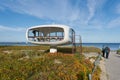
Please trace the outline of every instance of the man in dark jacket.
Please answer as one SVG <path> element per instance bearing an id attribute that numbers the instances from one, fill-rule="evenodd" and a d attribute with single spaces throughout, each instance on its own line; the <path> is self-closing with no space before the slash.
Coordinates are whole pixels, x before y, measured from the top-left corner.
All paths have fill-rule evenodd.
<path id="1" fill-rule="evenodd" d="M 109 47 L 105 47 L 106 58 L 108 59 L 110 51 L 110 48 Z"/>

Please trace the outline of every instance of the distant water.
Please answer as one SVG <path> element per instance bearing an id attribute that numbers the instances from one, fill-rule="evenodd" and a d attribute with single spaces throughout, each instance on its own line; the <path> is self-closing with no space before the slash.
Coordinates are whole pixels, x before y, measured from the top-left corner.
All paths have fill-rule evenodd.
<path id="1" fill-rule="evenodd" d="M 105 46 L 109 46 L 111 50 L 116 50 L 120 49 L 120 43 L 82 43 L 82 46 L 90 46 L 97 47 L 101 49 L 103 46 L 104 45 Z M 0 42 L 0 46 L 33 46 L 33 44 L 24 42 Z M 78 45 L 78 44 L 77 43 L 77 45 Z M 34 46 L 35 46 L 35 45 L 34 44 Z"/>
<path id="2" fill-rule="evenodd" d="M 33 46 L 33 44 L 24 42 L 0 42 L 0 46 Z"/>
<path id="3" fill-rule="evenodd" d="M 116 50 L 120 49 L 120 43 L 84 43 L 81 45 L 86 46 L 92 46 L 97 47 L 101 49 L 102 49 L 103 45 L 106 46 L 110 47 L 111 50 Z"/>

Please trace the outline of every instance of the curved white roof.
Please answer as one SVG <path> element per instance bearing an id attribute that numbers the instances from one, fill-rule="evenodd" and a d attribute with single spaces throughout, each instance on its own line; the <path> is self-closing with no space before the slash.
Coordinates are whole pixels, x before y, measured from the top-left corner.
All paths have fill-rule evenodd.
<path id="1" fill-rule="evenodd" d="M 71 28 L 69 26 L 56 24 L 53 24 L 49 25 L 43 25 L 33 26 L 27 29 L 33 29 L 41 27 L 53 27 L 66 28 Z"/>

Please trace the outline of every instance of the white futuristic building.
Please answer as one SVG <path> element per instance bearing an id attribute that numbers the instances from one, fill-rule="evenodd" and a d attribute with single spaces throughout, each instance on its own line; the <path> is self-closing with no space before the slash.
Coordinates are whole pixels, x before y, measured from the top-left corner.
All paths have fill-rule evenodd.
<path id="1" fill-rule="evenodd" d="M 42 25 L 38 26 L 34 26 L 27 29 L 26 34 L 27 41 L 31 43 L 40 45 L 44 45 L 55 46 L 53 47 L 60 45 L 70 44 L 74 43 L 75 39 L 75 31 L 71 28 L 69 26 L 61 25 Z"/>

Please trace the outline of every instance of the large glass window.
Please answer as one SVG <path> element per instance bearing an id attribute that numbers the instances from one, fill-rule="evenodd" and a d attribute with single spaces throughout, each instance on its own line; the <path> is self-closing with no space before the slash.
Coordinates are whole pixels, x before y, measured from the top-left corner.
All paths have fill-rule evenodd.
<path id="1" fill-rule="evenodd" d="M 43 26 L 42 28 L 38 28 L 29 30 L 28 35 L 29 40 L 40 42 L 51 42 L 60 41 L 64 39 L 64 30 L 61 28 L 50 27 L 46 27 L 44 28 Z"/>

